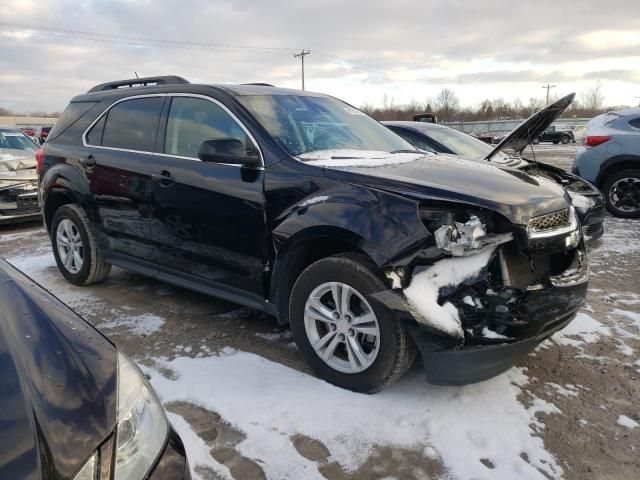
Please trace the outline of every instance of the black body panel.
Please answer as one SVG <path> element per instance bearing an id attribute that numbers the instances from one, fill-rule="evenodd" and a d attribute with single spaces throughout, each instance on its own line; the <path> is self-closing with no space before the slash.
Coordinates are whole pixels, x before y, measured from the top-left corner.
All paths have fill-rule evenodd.
<path id="1" fill-rule="evenodd" d="M 3 385 L 0 405 L 0 478 L 71 478 L 93 451 L 114 429 L 116 420 L 116 349 L 109 341 L 67 307 L 4 261 L 0 261 L 0 378 Z"/>

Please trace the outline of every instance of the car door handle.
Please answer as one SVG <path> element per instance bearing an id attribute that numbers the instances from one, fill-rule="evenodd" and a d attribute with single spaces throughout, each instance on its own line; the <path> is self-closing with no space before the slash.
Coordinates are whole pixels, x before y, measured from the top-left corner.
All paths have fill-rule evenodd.
<path id="1" fill-rule="evenodd" d="M 96 165 L 96 161 L 94 156 L 92 155 L 88 155 L 88 156 L 82 159 L 81 160 L 82 165 L 87 166 L 94 166 Z"/>
<path id="2" fill-rule="evenodd" d="M 158 183 L 163 187 L 167 187 L 171 186 L 175 183 L 175 179 L 170 172 L 166 171 L 162 171 L 161 173 L 155 173 L 151 175 L 152 181 Z"/>

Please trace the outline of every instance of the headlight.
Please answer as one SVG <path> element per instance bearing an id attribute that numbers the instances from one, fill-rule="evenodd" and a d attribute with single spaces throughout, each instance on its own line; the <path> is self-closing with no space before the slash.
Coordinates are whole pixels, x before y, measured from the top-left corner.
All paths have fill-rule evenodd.
<path id="1" fill-rule="evenodd" d="M 93 480 L 97 478 L 97 453 L 94 452 L 80 470 L 73 478 L 73 480 Z"/>
<path id="2" fill-rule="evenodd" d="M 164 445 L 168 434 L 168 423 L 163 409 L 155 394 L 136 365 L 124 354 L 118 353 L 118 398 L 115 471 L 114 480 L 142 479 L 146 476 Z"/>

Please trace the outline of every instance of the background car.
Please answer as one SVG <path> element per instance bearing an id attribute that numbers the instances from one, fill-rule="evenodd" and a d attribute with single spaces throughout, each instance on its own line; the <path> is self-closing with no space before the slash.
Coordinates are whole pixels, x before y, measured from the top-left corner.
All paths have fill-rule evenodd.
<path id="1" fill-rule="evenodd" d="M 53 296 L 5 261 L 0 259 L 0 396 L 0 479 L 47 478 L 82 480 L 116 479 L 140 480 L 149 478 L 153 480 L 190 479 L 190 472 L 183 444 L 168 422 L 163 409 L 151 387 L 136 365 L 99 332 Z"/>
<path id="2" fill-rule="evenodd" d="M 41 126 L 36 129 L 35 137 L 39 144 L 43 144 L 45 142 L 52 127 L 50 126 Z"/>
<path id="3" fill-rule="evenodd" d="M 538 144 L 542 142 L 551 142 L 555 144 L 562 143 L 562 144 L 575 143 L 575 138 L 572 130 L 564 130 L 560 129 L 555 126 L 550 126 L 540 134 L 532 139 L 532 144 Z"/>
<path id="4" fill-rule="evenodd" d="M 34 127 L 21 127 L 20 130 L 21 131 L 26 135 L 30 137 L 34 137 L 35 135 L 36 128 Z"/>
<path id="5" fill-rule="evenodd" d="M 522 170 L 533 175 L 549 179 L 563 186 L 571 197 L 581 222 L 583 234 L 587 240 L 594 240 L 602 236 L 605 209 L 603 197 L 595 186 L 573 174 L 548 164 L 528 160 L 522 156 L 523 149 L 529 144 L 528 138 L 548 126 L 568 105 L 565 97 L 534 115 L 509 134 L 504 136 L 496 148 L 460 131 L 441 125 L 415 122 L 381 122 L 393 131 L 418 148 L 441 154 L 450 154 L 483 161 L 490 161 Z M 509 149 L 521 155 L 517 158 L 503 152 Z"/>
<path id="6" fill-rule="evenodd" d="M 37 183 L 36 160 L 34 156 L 38 148 L 37 144 L 29 137 L 17 129 L 12 128 L 0 127 L 0 224 L 13 223 L 40 219 L 40 212 L 37 193 Z"/>
<path id="7" fill-rule="evenodd" d="M 605 198 L 607 209 L 615 216 L 625 218 L 640 218 L 640 106 L 607 113 L 594 118 L 589 122 L 583 147 L 577 152 L 572 171 L 593 183 L 601 189 Z"/>

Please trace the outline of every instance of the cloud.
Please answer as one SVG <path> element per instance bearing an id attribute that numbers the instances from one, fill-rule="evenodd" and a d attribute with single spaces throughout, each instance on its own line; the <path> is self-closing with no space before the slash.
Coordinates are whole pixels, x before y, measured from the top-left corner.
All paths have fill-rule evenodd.
<path id="1" fill-rule="evenodd" d="M 0 21 L 56 29 L 48 32 L 0 26 L 0 106 L 20 110 L 62 110 L 70 97 L 104 81 L 141 75 L 179 74 L 193 81 L 211 83 L 235 83 L 262 81 L 298 89 L 300 82 L 300 63 L 292 57 L 295 50 L 308 49 L 312 52 L 306 59 L 307 87 L 341 97 L 354 104 L 378 100 L 389 91 L 401 101 L 432 95 L 444 85 L 459 88 L 466 100 L 475 102 L 497 88 L 528 99 L 532 84 L 549 81 L 573 91 L 596 79 L 616 82 L 616 89 L 605 89 L 608 103 L 632 102 L 640 68 L 637 61 L 640 25 L 640 4 L 635 0 L 610 0 L 603 15 L 601 1 L 585 0 L 578 4 L 541 0 L 534 3 L 493 0 L 474 2 L 440 0 L 418 3 L 407 0 L 388 2 L 325 0 L 321 2 L 185 0 L 150 1 L 146 0 L 51 0 L 25 1 L 0 4 Z"/>

